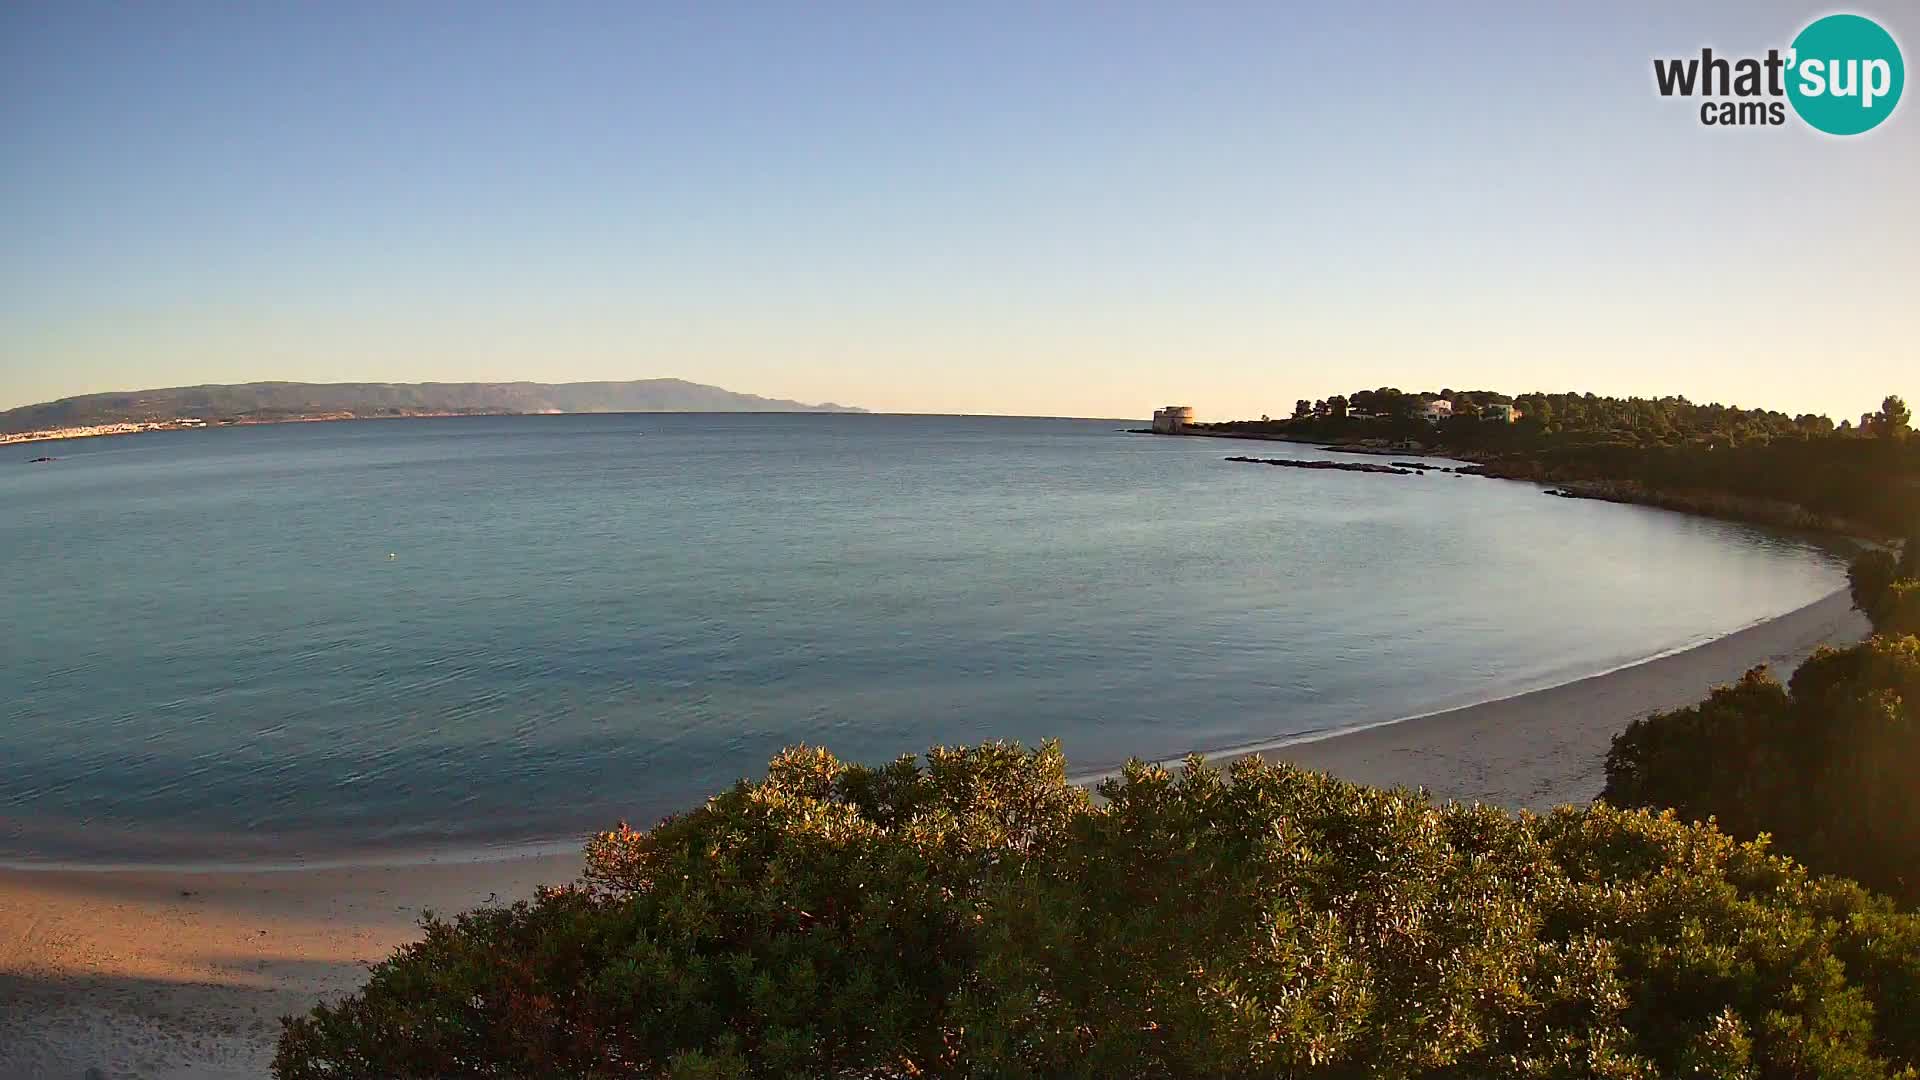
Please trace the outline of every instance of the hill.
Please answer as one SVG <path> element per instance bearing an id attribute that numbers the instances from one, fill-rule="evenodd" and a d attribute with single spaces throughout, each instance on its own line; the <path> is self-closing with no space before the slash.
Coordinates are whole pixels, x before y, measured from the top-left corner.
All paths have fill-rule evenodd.
<path id="1" fill-rule="evenodd" d="M 859 412 L 864 410 L 829 403 L 817 405 L 733 392 L 717 387 L 670 378 L 617 382 L 543 383 L 353 383 L 323 384 L 275 382 L 179 387 L 82 395 L 0 412 L 0 434 L 118 423 L 160 423 L 190 418 L 214 421 L 274 421 L 320 416 L 372 417 L 447 414 L 501 415 L 547 413 L 643 412 Z"/>

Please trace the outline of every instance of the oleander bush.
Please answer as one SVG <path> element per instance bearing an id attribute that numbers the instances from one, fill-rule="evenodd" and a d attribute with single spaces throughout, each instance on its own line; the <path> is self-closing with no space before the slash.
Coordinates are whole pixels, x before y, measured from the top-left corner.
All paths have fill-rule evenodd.
<path id="1" fill-rule="evenodd" d="M 1092 796 L 1069 783 L 1059 748 L 987 743 L 869 769 L 806 747 L 782 752 L 759 783 L 744 783 L 645 833 L 622 828 L 591 840 L 583 879 L 526 902 L 427 921 L 423 940 L 397 951 L 356 995 L 286 1022 L 274 1067 L 281 1079 L 396 1077 L 1339 1077 L 1913 1077 L 1920 1062 L 1920 919 L 1847 881 L 1817 877 L 1768 849 L 1674 817 L 1596 805 L 1539 815 L 1451 805 L 1247 759 L 1223 773 L 1193 761 L 1177 772 L 1135 762 Z"/>

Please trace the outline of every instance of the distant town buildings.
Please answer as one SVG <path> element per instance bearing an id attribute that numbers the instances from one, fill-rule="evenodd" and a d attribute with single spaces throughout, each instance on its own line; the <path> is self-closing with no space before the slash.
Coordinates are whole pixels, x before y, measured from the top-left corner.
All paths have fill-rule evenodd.
<path id="1" fill-rule="evenodd" d="M 114 424 L 77 426 L 24 432 L 0 434 L 0 444 L 77 438 L 134 433 L 149 430 L 149 425 L 133 423 L 118 423 Z"/>
<path id="2" fill-rule="evenodd" d="M 1414 415 L 1430 422 L 1437 422 L 1450 418 L 1453 414 L 1453 405 L 1451 400 L 1441 398 L 1425 402 L 1416 410 Z"/>
<path id="3" fill-rule="evenodd" d="M 1479 413 L 1480 419 L 1486 421 L 1512 424 L 1521 417 L 1521 412 L 1510 405 L 1490 404 L 1481 407 Z"/>
<path id="4" fill-rule="evenodd" d="M 144 432 L 207 427 L 208 421 L 198 418 L 182 418 L 168 421 L 126 422 L 96 425 L 87 425 L 0 434 L 0 445 L 28 442 L 47 441 L 140 433 Z"/>
<path id="5" fill-rule="evenodd" d="M 1174 434 L 1195 423 L 1195 410 L 1190 406 L 1170 405 L 1157 410 L 1153 413 L 1151 429 L 1154 433 L 1167 434 Z"/>

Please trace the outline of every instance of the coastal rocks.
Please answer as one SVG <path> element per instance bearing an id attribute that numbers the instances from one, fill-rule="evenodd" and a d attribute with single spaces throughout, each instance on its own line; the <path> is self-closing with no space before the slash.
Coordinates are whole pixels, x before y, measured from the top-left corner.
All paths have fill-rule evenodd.
<path id="1" fill-rule="evenodd" d="M 1725 493 L 1661 491 L 1631 481 L 1567 480 L 1543 492 L 1556 497 L 1652 507 L 1677 512 L 1747 522 L 1777 528 L 1841 534 L 1854 537 L 1875 536 L 1878 530 L 1868 523 L 1820 514 L 1793 502 Z M 1502 476 L 1493 472 L 1480 473 L 1497 478 L 1540 481 L 1530 476 Z"/>
<path id="2" fill-rule="evenodd" d="M 1372 473 L 1396 475 L 1419 475 L 1414 469 L 1366 463 L 1351 463 L 1320 460 L 1267 459 L 1242 456 L 1231 456 L 1223 459 L 1230 462 L 1252 463 L 1294 468 Z"/>
<path id="3" fill-rule="evenodd" d="M 1380 439 L 1369 439 L 1352 442 L 1327 444 L 1318 448 L 1324 451 L 1361 455 L 1390 456 L 1397 454 L 1423 454 L 1429 452 L 1429 447 L 1421 443 L 1409 441 L 1395 441 Z"/>

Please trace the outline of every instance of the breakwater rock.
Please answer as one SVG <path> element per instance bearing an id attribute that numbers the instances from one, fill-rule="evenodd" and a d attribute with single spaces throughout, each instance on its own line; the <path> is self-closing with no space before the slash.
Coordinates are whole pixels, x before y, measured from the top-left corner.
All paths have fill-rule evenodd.
<path id="1" fill-rule="evenodd" d="M 1314 460 L 1274 459 L 1240 456 L 1231 456 L 1223 459 L 1232 462 L 1252 463 L 1294 468 L 1402 475 L 1416 475 L 1415 470 L 1385 465 Z"/>

